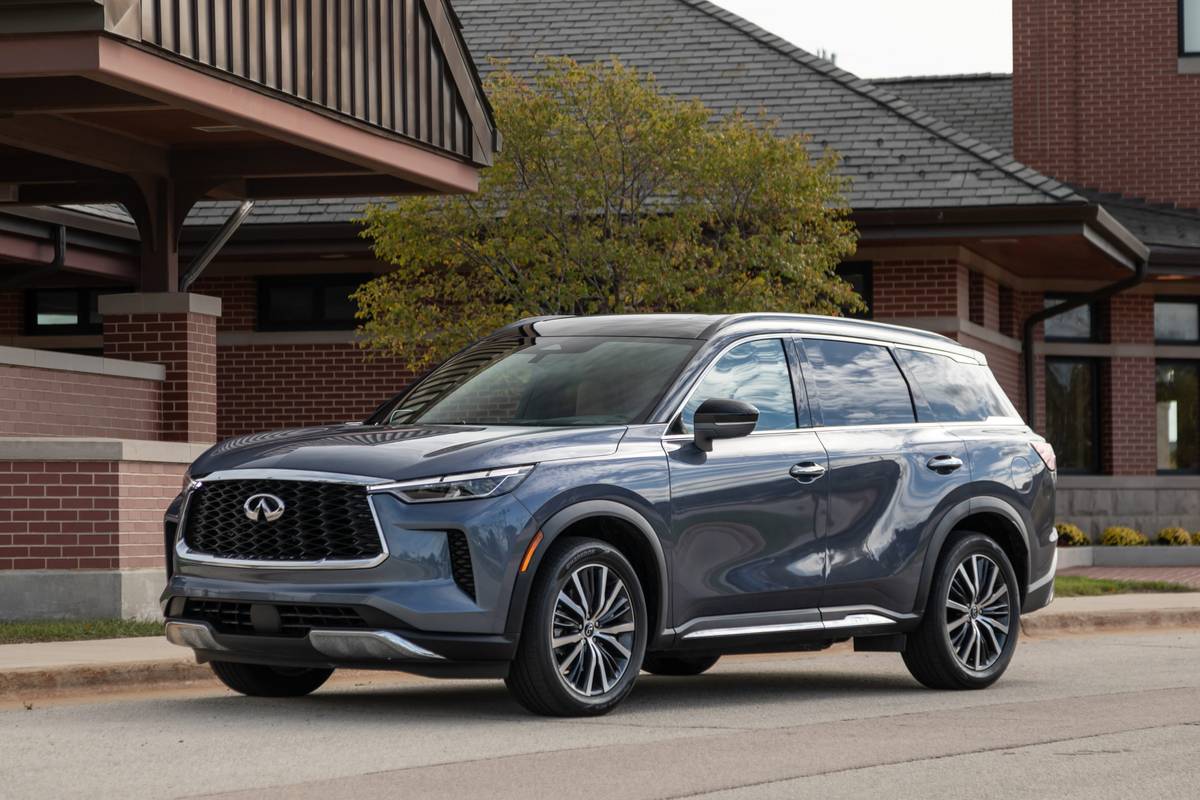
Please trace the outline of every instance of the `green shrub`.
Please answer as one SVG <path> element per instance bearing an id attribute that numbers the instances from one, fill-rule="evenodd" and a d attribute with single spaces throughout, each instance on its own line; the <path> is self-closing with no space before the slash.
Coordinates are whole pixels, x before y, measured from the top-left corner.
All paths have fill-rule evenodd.
<path id="1" fill-rule="evenodd" d="M 1092 544 L 1090 536 L 1077 526 L 1070 523 L 1060 522 L 1055 525 L 1059 536 L 1058 541 L 1058 546 L 1063 547 L 1080 547 L 1089 546 Z"/>
<path id="2" fill-rule="evenodd" d="M 1192 544 L 1196 546 L 1200 546 L 1200 532 L 1197 532 L 1192 535 Z"/>
<path id="3" fill-rule="evenodd" d="M 1105 546 L 1121 547 L 1149 545 L 1149 540 L 1144 534 L 1131 528 L 1118 526 L 1108 528 L 1102 533 L 1101 544 Z"/>
<path id="4" fill-rule="evenodd" d="M 1157 543 L 1161 545 L 1176 546 L 1188 546 L 1192 544 L 1192 536 L 1187 530 L 1177 527 L 1170 527 L 1160 530 L 1157 536 Z"/>

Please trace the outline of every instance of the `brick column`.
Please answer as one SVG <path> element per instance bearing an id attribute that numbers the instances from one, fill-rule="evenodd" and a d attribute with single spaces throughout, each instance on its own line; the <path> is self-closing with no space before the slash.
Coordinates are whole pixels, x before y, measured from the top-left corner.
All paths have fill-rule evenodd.
<path id="1" fill-rule="evenodd" d="M 1117 349 L 1102 371 L 1101 389 L 1103 394 L 1102 433 L 1105 472 L 1115 475 L 1155 475 L 1157 470 L 1156 431 L 1156 375 L 1155 358 L 1147 355 L 1124 355 Z M 1111 298 L 1106 309 L 1110 341 L 1114 346 L 1127 345 L 1154 346 L 1154 295 L 1127 293 Z"/>
<path id="2" fill-rule="evenodd" d="M 221 302 L 218 298 L 182 293 L 137 293 L 100 297 L 100 309 L 104 322 L 103 344 L 105 357 L 162 364 L 166 371 L 162 397 L 163 440 L 209 444 L 216 440 L 216 322 L 221 314 Z"/>

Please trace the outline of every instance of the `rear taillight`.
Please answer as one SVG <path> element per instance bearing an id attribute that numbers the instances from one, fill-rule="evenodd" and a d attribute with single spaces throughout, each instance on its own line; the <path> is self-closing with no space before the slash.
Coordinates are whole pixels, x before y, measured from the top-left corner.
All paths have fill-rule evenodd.
<path id="1" fill-rule="evenodd" d="M 1046 442 L 1035 442 L 1031 444 L 1050 471 L 1057 471 L 1057 466 L 1056 455 L 1052 445 Z"/>

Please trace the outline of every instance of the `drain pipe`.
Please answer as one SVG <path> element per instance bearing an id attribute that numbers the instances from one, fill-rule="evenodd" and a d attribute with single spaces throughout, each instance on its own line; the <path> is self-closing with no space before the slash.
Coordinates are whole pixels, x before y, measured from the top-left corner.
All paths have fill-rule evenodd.
<path id="1" fill-rule="evenodd" d="M 1080 307 L 1105 300 L 1143 283 L 1148 278 L 1148 258 L 1139 258 L 1135 263 L 1134 274 L 1117 282 L 1035 313 L 1026 319 L 1023 326 L 1022 347 L 1024 363 L 1025 396 L 1026 400 L 1026 421 L 1029 427 L 1036 430 L 1036 355 L 1034 351 L 1034 336 L 1036 326 L 1048 319 Z"/>
<path id="2" fill-rule="evenodd" d="M 180 292 L 186 292 L 195 281 L 199 278 L 206 268 L 242 225 L 255 206 L 255 200 L 244 200 L 234 211 L 219 230 L 194 259 L 180 278 Z"/>

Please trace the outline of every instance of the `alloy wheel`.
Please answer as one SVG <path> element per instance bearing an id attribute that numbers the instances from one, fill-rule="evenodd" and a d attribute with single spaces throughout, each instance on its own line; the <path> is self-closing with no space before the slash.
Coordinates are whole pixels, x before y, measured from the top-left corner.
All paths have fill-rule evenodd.
<path id="1" fill-rule="evenodd" d="M 959 663 L 967 669 L 979 672 L 987 670 L 1001 657 L 1009 637 L 1012 621 L 1011 600 L 1008 587 L 999 564 L 987 555 L 975 553 L 969 556 L 959 564 L 950 583 L 946 602 L 945 625 L 952 648 Z"/>
<path id="2" fill-rule="evenodd" d="M 628 669 L 635 637 L 636 625 L 633 605 L 624 582 L 612 569 L 602 564 L 590 563 L 575 569 L 562 587 L 556 599 L 550 635 L 552 651 L 560 678 L 572 692 L 588 697 L 603 695 L 619 682 Z"/>

